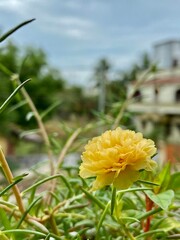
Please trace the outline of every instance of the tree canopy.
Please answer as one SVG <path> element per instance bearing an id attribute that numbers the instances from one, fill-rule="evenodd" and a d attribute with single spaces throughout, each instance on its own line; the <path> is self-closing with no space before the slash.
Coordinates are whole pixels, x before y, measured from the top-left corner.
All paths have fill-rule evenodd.
<path id="1" fill-rule="evenodd" d="M 32 79 L 30 83 L 26 84 L 26 90 L 30 95 L 35 105 L 38 109 L 41 112 L 45 110 L 56 101 L 60 99 L 60 94 L 65 86 L 65 81 L 57 70 L 49 66 L 46 55 L 43 50 L 30 47 L 25 49 L 23 52 L 16 45 L 9 41 L 7 44 L 0 48 L 0 88 L 1 92 L 0 97 L 0 103 L 2 104 L 12 92 L 17 84 L 15 81 L 16 75 L 19 75 L 20 81 L 22 82 L 29 78 Z M 27 114 L 29 110 L 28 106 L 24 102 L 24 100 L 20 93 L 12 101 L 12 106 L 10 110 L 14 108 L 12 107 L 19 106 L 13 111 L 7 111 L 4 115 L 4 124 L 2 123 L 3 119 L 1 119 L 1 125 L 2 131 L 5 131 L 3 127 L 5 123 L 6 118 L 11 119 L 15 124 L 19 124 L 22 126 L 26 126 L 27 122 L 25 119 Z"/>

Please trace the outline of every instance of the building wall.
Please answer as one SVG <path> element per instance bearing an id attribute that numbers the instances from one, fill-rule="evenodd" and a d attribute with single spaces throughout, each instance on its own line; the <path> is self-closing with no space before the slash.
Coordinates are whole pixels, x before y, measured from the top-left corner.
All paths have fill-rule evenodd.
<path id="1" fill-rule="evenodd" d="M 154 93 L 155 89 L 154 91 L 154 86 L 142 86 L 139 90 L 142 96 L 142 102 L 146 103 L 150 103 L 154 102 Z"/>
<path id="2" fill-rule="evenodd" d="M 161 103 L 172 104 L 176 103 L 176 93 L 180 88 L 180 84 L 165 84 L 167 85 L 163 85 L 158 88 L 159 92 L 158 90 L 158 102 Z"/>
<path id="3" fill-rule="evenodd" d="M 167 104 L 167 105 L 174 104 L 178 103 L 176 96 L 178 89 L 180 92 L 180 82 L 176 84 L 171 83 L 167 84 L 163 84 L 158 86 L 148 84 L 146 85 L 141 86 L 138 90 L 138 91 L 141 96 L 141 98 L 140 98 L 142 103 L 146 103 Z M 131 92 L 133 88 L 133 86 L 130 86 L 129 88 L 129 92 Z M 180 101 L 179 102 L 180 104 Z"/>
<path id="4" fill-rule="evenodd" d="M 128 107 L 129 111 L 136 113 L 134 117 L 134 122 L 138 131 L 140 131 L 147 136 L 153 136 L 157 141 L 159 156 L 163 161 L 169 161 L 176 162 L 177 159 L 180 160 L 180 92 L 180 41 L 170 41 L 155 45 L 155 61 L 160 65 L 158 66 L 164 69 L 152 75 L 143 82 L 135 94 L 134 102 L 131 103 Z M 130 84 L 128 91 L 129 96 L 134 91 L 134 87 L 137 84 Z"/>
<path id="5" fill-rule="evenodd" d="M 168 41 L 160 44 L 156 44 L 154 47 L 154 59 L 156 63 L 157 63 L 159 67 L 164 69 L 173 67 L 174 61 L 175 60 L 177 60 L 177 64 L 180 65 L 180 41 Z"/>

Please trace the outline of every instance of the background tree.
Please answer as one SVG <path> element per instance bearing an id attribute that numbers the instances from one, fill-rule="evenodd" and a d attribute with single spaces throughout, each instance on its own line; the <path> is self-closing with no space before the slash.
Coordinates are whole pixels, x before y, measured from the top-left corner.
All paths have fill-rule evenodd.
<path id="1" fill-rule="evenodd" d="M 41 49 L 29 48 L 25 49 L 23 52 L 11 42 L 9 42 L 0 49 L 0 92 L 1 90 L 0 99 L 0 103 L 2 104 L 12 92 L 15 84 L 13 80 L 16 73 L 20 74 L 20 80 L 23 81 L 29 78 L 33 79 L 30 83 L 26 84 L 26 89 L 30 95 L 34 103 L 40 112 L 45 110 L 56 101 L 59 100 L 60 94 L 65 86 L 65 81 L 57 70 L 51 68 L 48 63 L 45 53 Z M 10 128 L 5 125 L 10 122 L 25 128 L 34 127 L 35 121 L 26 122 L 26 116 L 29 111 L 29 108 L 24 101 L 23 97 L 19 93 L 13 100 L 11 104 L 11 108 L 7 110 L 5 114 L 3 114 L 3 119 L 1 119 L 1 124 L 0 128 L 2 134 L 4 132 Z M 15 109 L 14 112 L 10 110 Z"/>

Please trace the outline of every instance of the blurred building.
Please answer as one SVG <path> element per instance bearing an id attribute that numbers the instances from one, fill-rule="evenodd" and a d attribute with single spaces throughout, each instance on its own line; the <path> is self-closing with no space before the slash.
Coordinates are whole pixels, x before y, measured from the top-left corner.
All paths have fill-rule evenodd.
<path id="1" fill-rule="evenodd" d="M 163 155 L 163 159 L 174 161 L 180 160 L 180 41 L 168 41 L 159 43 L 154 46 L 154 60 L 157 64 L 160 69 L 157 73 L 153 74 L 143 81 L 134 94 L 134 102 L 129 105 L 129 111 L 136 113 L 134 120 L 138 130 L 142 132 L 147 136 L 151 136 L 157 139 L 159 145 L 160 151 L 160 155 Z M 129 94 L 135 89 L 136 83 L 132 83 L 129 87 Z"/>

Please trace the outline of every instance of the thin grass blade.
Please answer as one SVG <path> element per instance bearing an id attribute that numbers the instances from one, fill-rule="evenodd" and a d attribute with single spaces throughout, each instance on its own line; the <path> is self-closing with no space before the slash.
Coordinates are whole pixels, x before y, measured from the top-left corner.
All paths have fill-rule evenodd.
<path id="1" fill-rule="evenodd" d="M 0 197 L 3 195 L 10 189 L 19 182 L 23 180 L 23 178 L 19 178 L 17 179 L 12 183 L 10 184 L 4 189 L 0 192 Z"/>
<path id="2" fill-rule="evenodd" d="M 110 203 L 109 201 L 105 208 L 102 214 L 99 222 L 97 228 L 97 237 L 99 235 L 99 231 L 101 227 L 107 213 L 110 205 Z"/>
<path id="3" fill-rule="evenodd" d="M 106 206 L 97 198 L 87 191 L 85 189 L 81 188 L 81 190 L 85 193 L 87 197 L 95 203 L 102 209 L 104 210 Z"/>
<path id="4" fill-rule="evenodd" d="M 11 29 L 0 37 L 0 42 L 4 41 L 4 40 L 16 31 L 22 27 L 30 23 L 36 19 L 34 18 L 29 20 L 28 20 L 24 22 L 23 22 L 15 27 Z"/>
<path id="5" fill-rule="evenodd" d="M 9 104 L 12 99 L 17 93 L 26 83 L 30 81 L 30 79 L 27 79 L 27 80 L 20 84 L 13 92 L 6 100 L 0 107 L 0 113 L 2 113 L 5 109 L 8 104 Z"/>
<path id="6" fill-rule="evenodd" d="M 21 224 L 24 220 L 29 212 L 36 203 L 41 199 L 42 199 L 41 195 L 40 197 L 36 199 L 30 204 L 28 208 L 24 213 L 21 218 L 16 227 L 18 229 L 19 228 Z"/>
<path id="7" fill-rule="evenodd" d="M 37 187 L 42 184 L 55 178 L 61 177 L 63 175 L 59 174 L 58 174 L 51 176 L 43 179 L 39 181 L 32 185 L 28 188 L 23 191 L 22 194 L 23 195 L 28 192 L 32 190 L 32 189 Z"/>

